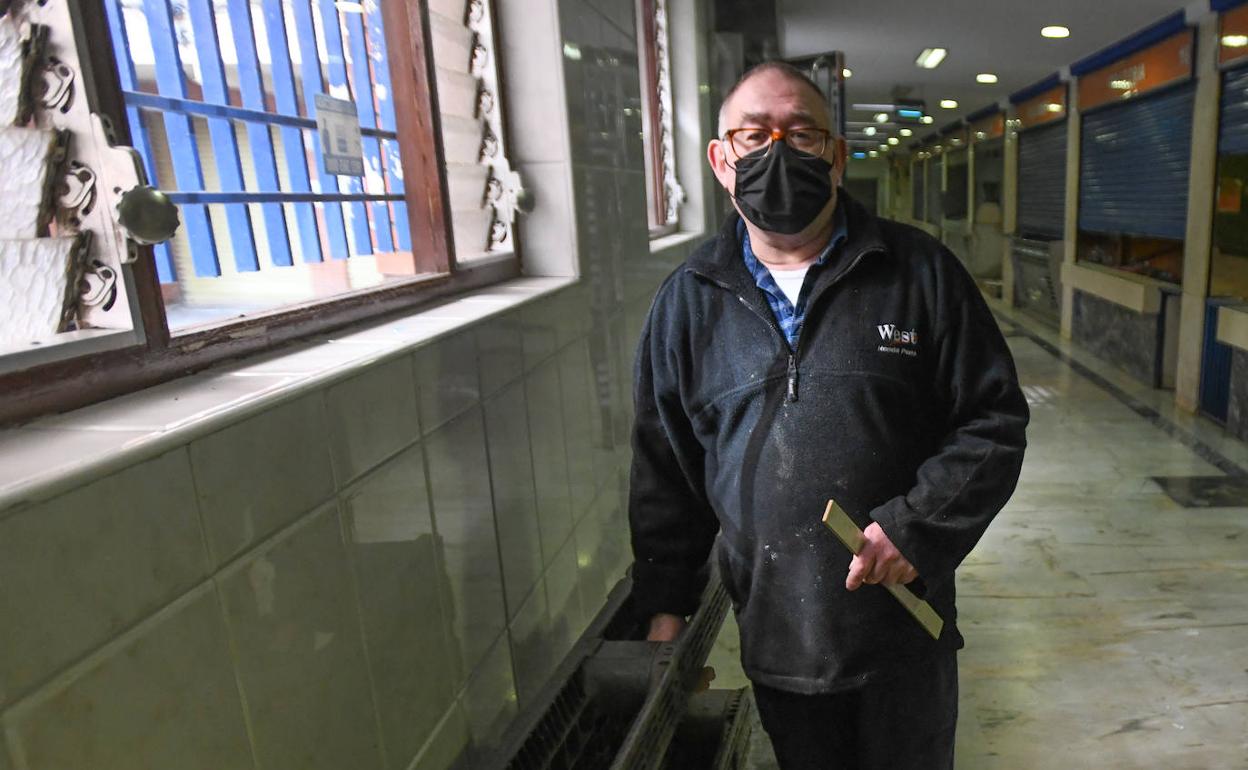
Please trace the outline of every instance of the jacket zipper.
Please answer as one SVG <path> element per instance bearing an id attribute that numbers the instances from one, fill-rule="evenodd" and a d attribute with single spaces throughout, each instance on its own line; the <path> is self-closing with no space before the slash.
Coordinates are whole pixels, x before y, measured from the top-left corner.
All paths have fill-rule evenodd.
<path id="1" fill-rule="evenodd" d="M 788 358 L 786 404 L 798 401 L 799 381 L 798 365 L 803 333 L 799 331 L 798 337 L 790 351 Z M 767 317 L 743 296 L 735 293 L 729 285 L 701 272 L 694 271 L 716 285 L 734 294 L 739 301 L 748 308 L 779 336 L 785 348 L 789 348 L 788 341 L 773 317 Z M 867 254 L 878 249 L 867 249 L 856 255 L 847 268 L 833 278 L 825 289 L 825 292 L 844 279 Z"/>

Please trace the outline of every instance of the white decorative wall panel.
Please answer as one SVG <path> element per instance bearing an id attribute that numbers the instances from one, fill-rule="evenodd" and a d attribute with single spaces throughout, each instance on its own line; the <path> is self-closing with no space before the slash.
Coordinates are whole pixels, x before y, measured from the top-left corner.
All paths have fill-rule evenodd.
<path id="1" fill-rule="evenodd" d="M 16 23 L 11 16 L 0 17 L 0 126 L 11 126 L 16 122 L 19 109 L 24 66 L 21 35 Z"/>
<path id="2" fill-rule="evenodd" d="M 35 238 L 39 236 L 41 211 L 49 170 L 56 144 L 56 132 L 9 127 L 0 129 L 0 202 L 0 238 L 9 239 Z"/>
<path id="3" fill-rule="evenodd" d="M 60 329 L 68 282 L 76 271 L 70 268 L 75 252 L 75 238 L 43 238 L 28 240 L 0 240 L 0 344 L 22 343 L 45 339 L 54 335 Z"/>

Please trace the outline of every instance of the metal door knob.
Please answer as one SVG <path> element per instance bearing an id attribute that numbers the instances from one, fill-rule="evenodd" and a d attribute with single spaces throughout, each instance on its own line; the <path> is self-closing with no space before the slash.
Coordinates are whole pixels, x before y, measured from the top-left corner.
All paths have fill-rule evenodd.
<path id="1" fill-rule="evenodd" d="M 162 191 L 148 185 L 139 185 L 125 192 L 116 207 L 118 222 L 130 239 L 142 245 L 153 245 L 167 241 L 172 238 L 180 224 L 178 208 Z"/>

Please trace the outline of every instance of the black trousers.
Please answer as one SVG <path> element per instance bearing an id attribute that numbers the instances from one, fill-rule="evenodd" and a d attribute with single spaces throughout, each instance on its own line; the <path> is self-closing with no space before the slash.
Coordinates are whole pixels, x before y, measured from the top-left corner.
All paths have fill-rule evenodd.
<path id="1" fill-rule="evenodd" d="M 946 653 L 935 659 L 930 666 L 909 670 L 903 676 L 869 684 L 860 689 L 825 695 L 800 695 L 755 684 L 753 689 L 762 724 L 771 739 L 781 770 L 953 770 L 958 694 L 956 653 Z"/>

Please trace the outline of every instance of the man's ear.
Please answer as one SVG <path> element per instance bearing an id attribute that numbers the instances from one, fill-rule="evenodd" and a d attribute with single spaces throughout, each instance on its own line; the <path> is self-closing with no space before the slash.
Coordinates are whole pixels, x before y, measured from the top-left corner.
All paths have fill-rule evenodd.
<path id="1" fill-rule="evenodd" d="M 708 143 L 707 152 L 707 158 L 714 174 L 722 187 L 730 193 L 734 191 L 735 175 L 728 165 L 723 142 L 717 139 L 713 139 Z"/>
<path id="2" fill-rule="evenodd" d="M 848 155 L 848 149 L 846 140 L 840 136 L 835 136 L 833 142 L 833 150 L 834 156 L 833 163 L 837 170 L 837 176 L 836 180 L 838 187 L 844 178 L 846 171 Z"/>

